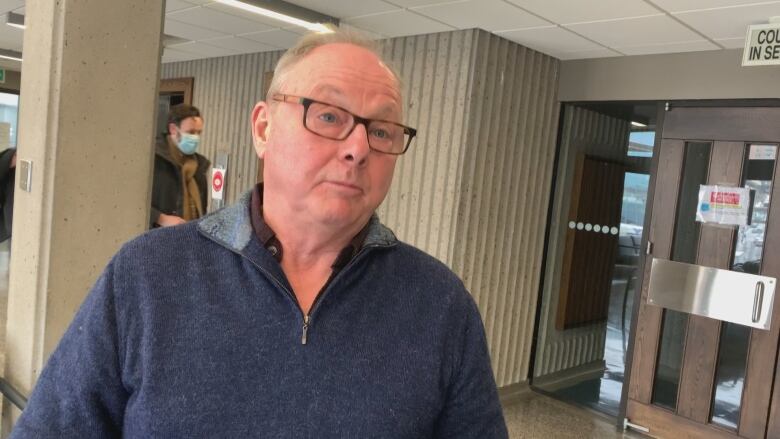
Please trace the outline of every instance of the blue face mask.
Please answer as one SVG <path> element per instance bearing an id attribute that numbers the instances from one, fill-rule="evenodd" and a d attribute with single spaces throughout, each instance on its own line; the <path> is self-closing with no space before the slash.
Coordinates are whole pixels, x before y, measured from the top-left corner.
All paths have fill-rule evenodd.
<path id="1" fill-rule="evenodd" d="M 200 141 L 200 136 L 195 134 L 182 133 L 181 138 L 177 144 L 177 146 L 182 153 L 186 155 L 190 155 L 195 153 L 199 145 Z"/>

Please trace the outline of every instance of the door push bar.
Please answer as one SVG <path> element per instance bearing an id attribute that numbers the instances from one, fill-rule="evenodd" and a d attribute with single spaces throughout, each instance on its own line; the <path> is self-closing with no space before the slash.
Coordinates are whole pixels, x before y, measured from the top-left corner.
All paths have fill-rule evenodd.
<path id="1" fill-rule="evenodd" d="M 776 282 L 775 278 L 654 258 L 652 263 L 647 303 L 677 311 L 703 316 L 765 330 L 770 329 Z"/>

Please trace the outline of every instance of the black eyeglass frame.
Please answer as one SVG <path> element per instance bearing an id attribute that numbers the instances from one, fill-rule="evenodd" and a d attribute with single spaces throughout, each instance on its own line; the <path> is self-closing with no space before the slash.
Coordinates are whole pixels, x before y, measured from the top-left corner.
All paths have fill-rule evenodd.
<path id="1" fill-rule="evenodd" d="M 369 119 L 358 116 L 339 106 L 309 98 L 285 94 L 274 94 L 273 99 L 278 102 L 295 103 L 300 104 L 304 107 L 303 118 L 303 126 L 309 131 L 319 136 L 333 140 L 344 140 L 349 136 L 358 124 L 363 124 L 368 134 L 369 123 L 375 122 L 389 123 L 401 127 L 405 134 L 409 136 L 402 151 L 397 153 L 379 150 L 371 146 L 371 141 L 367 139 L 368 146 L 372 150 L 380 153 L 394 155 L 402 155 L 407 151 L 414 137 L 416 136 L 417 130 L 413 128 L 392 121 L 376 119 Z M 348 114 L 352 117 L 354 122 L 351 128 L 341 137 L 330 137 L 314 131 L 307 126 L 306 121 L 309 108 L 314 103 L 324 105 L 336 108 Z"/>

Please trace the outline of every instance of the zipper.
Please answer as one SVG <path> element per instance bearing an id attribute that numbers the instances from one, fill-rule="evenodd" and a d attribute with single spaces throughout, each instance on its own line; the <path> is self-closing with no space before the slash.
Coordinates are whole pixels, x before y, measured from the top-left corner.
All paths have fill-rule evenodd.
<path id="1" fill-rule="evenodd" d="M 308 315 L 304 315 L 303 320 L 303 324 L 302 333 L 301 344 L 306 346 L 307 342 L 307 334 L 310 321 L 310 316 Z"/>
<path id="2" fill-rule="evenodd" d="M 330 282 L 325 290 L 319 293 L 312 304 L 309 314 L 304 313 L 294 294 L 279 281 L 274 275 L 241 252 L 228 247 L 223 243 L 213 238 L 207 234 L 203 234 L 209 239 L 225 247 L 249 261 L 277 285 L 291 300 L 301 314 L 303 323 L 302 327 L 301 344 L 306 346 L 308 337 L 308 331 L 311 324 L 311 316 L 316 310 L 320 300 L 331 288 L 332 284 L 337 280 L 370 249 L 375 248 L 390 247 L 395 244 L 385 245 L 376 244 L 364 246 L 350 261 Z"/>

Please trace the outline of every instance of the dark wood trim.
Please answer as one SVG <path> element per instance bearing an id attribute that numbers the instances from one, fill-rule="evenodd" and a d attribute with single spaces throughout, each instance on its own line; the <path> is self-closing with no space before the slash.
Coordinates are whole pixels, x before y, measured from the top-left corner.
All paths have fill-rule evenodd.
<path id="1" fill-rule="evenodd" d="M 766 438 L 780 438 L 780 378 L 780 361 L 775 357 L 774 378 L 774 382 L 773 389 L 766 383 L 757 383 L 757 385 L 763 384 L 767 392 L 773 390 L 768 418 L 768 423 L 766 431 Z M 776 328 L 776 324 L 780 324 L 777 320 L 778 312 L 774 312 L 773 321 L 772 325 Z M 747 387 L 748 383 L 746 382 L 745 392 L 743 395 L 743 401 L 746 401 L 747 395 Z M 749 360 L 748 368 L 750 368 L 751 361 Z M 742 427 L 740 427 L 740 432 L 741 434 Z M 777 311 L 777 306 L 774 310 Z"/>
<path id="2" fill-rule="evenodd" d="M 726 431 L 710 424 L 701 424 L 676 415 L 668 410 L 646 405 L 633 400 L 628 400 L 627 416 L 631 422 L 649 428 L 649 434 L 654 437 L 665 438 L 710 439 L 734 439 L 734 433 Z"/>
<path id="3" fill-rule="evenodd" d="M 664 138 L 671 138 L 691 140 L 697 139 L 711 141 L 743 141 L 747 139 L 756 142 L 768 142 L 773 143 L 780 139 L 780 107 L 724 108 L 715 108 L 700 107 L 696 108 L 673 109 L 667 113 L 664 132 Z"/>
<path id="4" fill-rule="evenodd" d="M 641 287 L 635 290 L 633 304 L 631 312 L 630 328 L 626 358 L 624 381 L 622 388 L 617 423 L 618 427 L 622 429 L 622 423 L 626 415 L 630 389 L 633 381 L 631 372 L 633 368 L 636 339 L 641 303 L 642 291 L 641 285 L 643 285 L 649 273 L 647 261 L 653 258 L 642 250 L 638 267 L 642 267 L 637 278 L 637 285 Z M 662 102 L 656 102 L 657 121 L 656 126 L 656 135 L 654 141 L 654 152 L 650 166 L 650 179 L 647 197 L 646 212 L 643 226 L 643 230 L 650 230 L 654 213 L 653 202 L 655 198 L 659 170 L 660 154 L 662 139 L 661 133 L 663 128 L 666 112 Z M 646 250 L 649 239 L 649 233 L 643 233 L 641 248 Z"/>
<path id="5" fill-rule="evenodd" d="M 699 316 L 690 315 L 686 335 L 685 350 L 680 379 L 677 414 L 701 423 L 709 423 L 711 402 L 720 336 L 721 321 Z M 739 186 L 741 182 L 742 163 L 745 151 L 745 142 L 714 142 L 712 149 L 709 172 L 707 180 L 708 184 L 723 184 Z M 734 235 L 734 228 L 716 227 L 704 224 L 701 229 L 697 252 L 697 264 L 718 268 L 729 269 Z"/>
<path id="6" fill-rule="evenodd" d="M 565 319 L 570 281 L 572 263 L 574 255 L 574 243 L 575 231 L 567 227 L 565 239 L 563 260 L 561 265 L 560 286 L 558 296 L 558 305 L 556 315 L 555 327 L 559 331 L 565 330 Z M 581 182 L 585 160 L 585 154 L 579 153 L 576 158 L 572 182 L 576 182 L 572 187 L 568 213 L 567 215 L 566 222 L 576 219 L 577 207 L 579 204 L 581 189 L 577 183 Z"/>
<path id="7" fill-rule="evenodd" d="M 194 77 L 188 77 L 186 78 L 180 78 L 162 79 L 160 82 L 159 95 L 172 94 L 183 94 L 183 103 L 190 105 L 192 105 L 192 99 L 194 84 Z"/>
<path id="8" fill-rule="evenodd" d="M 742 408 L 738 434 L 747 438 L 764 438 L 766 424 L 769 423 L 766 436 L 771 438 L 780 437 L 780 411 L 780 381 L 778 377 L 778 340 L 780 336 L 780 306 L 775 303 L 770 331 L 752 329 L 746 371 L 746 378 L 743 389 Z M 761 271 L 762 275 L 780 278 L 780 252 L 775 250 L 780 248 L 780 168 L 776 159 L 773 180 L 773 186 L 766 229 L 766 236 Z M 769 384 L 774 380 L 774 392 Z M 768 407 L 766 402 L 771 399 L 771 403 Z M 771 248 L 775 251 L 766 251 Z"/>
<path id="9" fill-rule="evenodd" d="M 662 139 L 661 148 L 656 152 L 659 156 L 657 180 L 664 183 L 655 187 L 652 211 L 652 220 L 648 237 L 653 243 L 654 248 L 652 256 L 669 260 L 671 253 L 676 215 L 675 215 L 685 148 L 684 141 Z M 655 366 L 663 312 L 661 308 L 647 304 L 647 282 L 643 282 L 641 289 L 640 304 L 635 333 L 635 340 L 628 397 L 645 404 L 651 404 L 652 388 L 655 375 Z M 652 257 L 646 257 L 643 278 L 649 280 L 649 272 L 652 262 Z"/>

